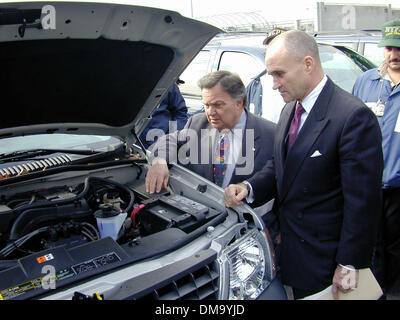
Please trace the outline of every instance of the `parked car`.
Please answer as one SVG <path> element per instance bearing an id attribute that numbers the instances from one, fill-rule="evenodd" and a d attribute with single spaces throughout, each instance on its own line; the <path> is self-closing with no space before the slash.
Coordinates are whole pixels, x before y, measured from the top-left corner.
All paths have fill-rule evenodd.
<path id="1" fill-rule="evenodd" d="M 185 70 L 181 76 L 185 83 L 179 86 L 188 107 L 189 113 L 193 114 L 200 111 L 202 107 L 201 98 L 201 92 L 197 85 L 197 80 L 207 73 L 218 70 L 227 70 L 238 73 L 246 86 L 256 77 L 265 70 L 265 46 L 262 44 L 266 34 L 252 33 L 243 34 L 219 34 L 203 48 L 192 62 Z M 337 85 L 350 92 L 357 78 L 365 71 L 375 67 L 375 64 L 356 52 L 344 46 L 319 43 L 320 58 L 325 72 Z M 272 88 L 272 80 L 270 86 L 263 87 L 263 94 L 268 96 L 273 100 L 277 93 Z M 283 100 L 279 96 L 279 100 L 282 105 L 275 107 L 279 110 L 284 105 Z"/>
<path id="2" fill-rule="evenodd" d="M 356 32 L 352 31 L 340 33 L 316 33 L 315 36 L 318 42 L 319 41 L 336 45 L 341 45 L 346 46 L 364 56 L 374 63 L 374 64 L 379 65 L 384 61 L 384 55 L 383 48 L 378 46 L 382 36 L 381 30 L 371 30 L 367 31 L 360 31 Z"/>
<path id="3" fill-rule="evenodd" d="M 146 151 L 134 142 L 146 125 L 149 116 L 187 65 L 212 37 L 221 31 L 204 23 L 183 17 L 175 12 L 152 8 L 126 5 L 71 2 L 21 2 L 0 4 L 1 18 L 0 51 L 3 100 L 9 111 L 0 124 L 0 300 L 41 299 L 45 300 L 66 299 L 284 299 L 286 295 L 276 275 L 274 252 L 262 219 L 246 204 L 231 210 L 225 207 L 221 188 L 179 165 L 171 165 L 169 189 L 151 196 L 145 192 L 144 180 L 148 166 Z"/>

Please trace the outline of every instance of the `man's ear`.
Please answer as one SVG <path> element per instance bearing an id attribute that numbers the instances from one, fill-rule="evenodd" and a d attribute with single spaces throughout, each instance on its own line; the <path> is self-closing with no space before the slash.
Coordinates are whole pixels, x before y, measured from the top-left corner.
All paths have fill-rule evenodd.
<path id="1" fill-rule="evenodd" d="M 243 108 L 244 110 L 245 107 L 244 102 L 244 98 L 241 98 L 241 100 L 237 102 L 237 106 Z"/>
<path id="2" fill-rule="evenodd" d="M 309 73 L 313 70 L 314 66 L 314 60 L 311 56 L 308 56 L 304 57 L 303 61 L 304 67 L 306 72 Z"/>

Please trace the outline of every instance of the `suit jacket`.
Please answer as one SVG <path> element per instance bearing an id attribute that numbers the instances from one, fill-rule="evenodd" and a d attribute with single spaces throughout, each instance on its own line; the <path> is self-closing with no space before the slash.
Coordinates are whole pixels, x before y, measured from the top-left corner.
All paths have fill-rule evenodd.
<path id="1" fill-rule="evenodd" d="M 381 135 L 376 117 L 372 113 L 360 100 L 336 86 L 329 78 L 290 150 L 286 155 L 286 139 L 295 107 L 295 102 L 286 104 L 277 127 L 273 159 L 260 172 L 249 180 L 253 187 L 256 199 L 276 196 L 281 234 L 281 251 L 280 262 L 283 282 L 296 288 L 319 291 L 330 285 L 337 264 L 351 265 L 358 269 L 370 266 L 372 251 L 376 236 L 381 204 L 381 196 L 380 192 L 383 161 L 381 146 Z"/>
<path id="2" fill-rule="evenodd" d="M 200 113 L 189 118 L 184 129 L 162 137 L 158 141 L 151 150 L 153 151 L 153 157 L 161 156 L 166 159 L 170 163 L 178 163 L 209 180 L 213 182 L 213 167 L 214 145 L 217 132 L 208 121 L 205 113 Z M 272 156 L 276 125 L 269 121 L 247 112 L 246 129 L 243 135 L 242 142 L 242 153 L 243 159 L 237 163 L 231 179 L 229 183 L 238 183 L 249 178 L 257 171 L 261 169 Z M 255 202 L 254 206 L 261 203 Z"/>

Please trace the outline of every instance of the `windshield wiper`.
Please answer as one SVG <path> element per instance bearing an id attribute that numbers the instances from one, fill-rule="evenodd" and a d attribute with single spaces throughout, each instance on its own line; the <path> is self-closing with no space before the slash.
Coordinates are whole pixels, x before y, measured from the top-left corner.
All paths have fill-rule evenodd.
<path id="1" fill-rule="evenodd" d="M 96 154 L 101 153 L 101 151 L 97 151 L 90 149 L 34 149 L 30 150 L 23 150 L 0 154 L 0 162 L 11 161 L 15 161 L 21 159 L 26 159 L 26 158 L 57 153 L 77 154 L 80 155 L 92 155 Z"/>

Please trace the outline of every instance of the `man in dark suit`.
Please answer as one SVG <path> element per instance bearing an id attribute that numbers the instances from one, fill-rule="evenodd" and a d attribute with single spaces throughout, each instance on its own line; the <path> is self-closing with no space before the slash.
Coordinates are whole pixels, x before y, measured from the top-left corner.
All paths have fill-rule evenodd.
<path id="1" fill-rule="evenodd" d="M 224 188 L 230 183 L 236 183 L 249 178 L 258 170 L 262 168 L 266 160 L 272 157 L 275 129 L 276 125 L 271 122 L 247 112 L 244 107 L 246 103 L 246 89 L 239 76 L 227 71 L 216 71 L 204 76 L 198 83 L 202 91 L 202 99 L 204 104 L 205 112 L 195 115 L 188 119 L 184 129 L 168 135 L 161 137 L 152 149 L 153 153 L 152 164 L 146 176 L 146 191 L 150 193 L 159 192 L 162 187 L 166 188 L 169 176 L 167 162 L 181 164 L 200 175 Z M 218 145 L 223 133 L 227 133 L 228 141 L 224 144 L 225 172 L 222 178 L 217 180 L 215 172 L 219 164 L 215 157 L 216 152 L 221 159 L 220 149 Z"/>
<path id="2" fill-rule="evenodd" d="M 375 243 L 380 212 L 381 198 L 380 188 L 383 163 L 379 126 L 372 112 L 357 98 L 339 88 L 324 74 L 320 61 L 317 44 L 313 38 L 301 31 L 293 30 L 280 35 L 271 42 L 266 53 L 266 66 L 274 81 L 274 89 L 279 90 L 286 103 L 277 126 L 273 158 L 263 169 L 245 182 L 229 186 L 225 191 L 224 197 L 227 207 L 238 205 L 246 198 L 250 201 L 253 196 L 258 201 L 275 197 L 280 225 L 281 241 L 281 251 L 280 262 L 282 282 L 292 287 L 295 299 L 302 298 L 322 290 L 332 284 L 333 297 L 338 299 L 338 291 L 347 292 L 357 285 L 358 269 L 370 267 Z"/>

